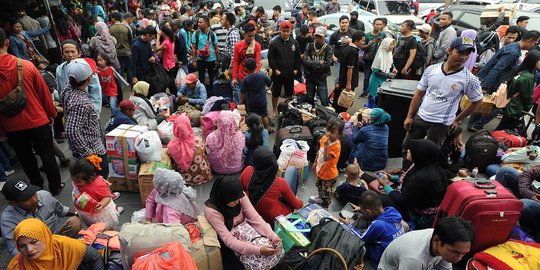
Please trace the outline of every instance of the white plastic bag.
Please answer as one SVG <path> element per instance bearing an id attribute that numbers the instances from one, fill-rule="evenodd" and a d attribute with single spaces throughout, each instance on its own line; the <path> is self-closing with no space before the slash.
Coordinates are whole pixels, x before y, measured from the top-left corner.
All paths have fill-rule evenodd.
<path id="1" fill-rule="evenodd" d="M 175 139 L 173 132 L 174 123 L 165 121 L 162 121 L 157 127 L 157 131 L 162 143 L 165 145 L 169 143 L 170 141 Z"/>
<path id="2" fill-rule="evenodd" d="M 131 218 L 131 223 L 144 223 L 146 222 L 146 218 L 145 213 L 146 215 L 146 209 L 144 208 L 137 211 L 133 212 L 133 214 Z"/>
<path id="3" fill-rule="evenodd" d="M 135 146 L 136 151 L 141 162 L 160 161 L 161 159 L 162 144 L 157 131 L 147 131 L 142 134 L 136 139 Z"/>
<path id="4" fill-rule="evenodd" d="M 154 95 L 150 98 L 151 105 L 152 103 L 154 107 L 160 111 L 163 111 L 171 108 L 170 100 L 169 96 L 165 93 L 158 93 Z"/>
<path id="5" fill-rule="evenodd" d="M 179 87 L 182 86 L 185 81 L 185 78 L 188 76 L 182 68 L 180 68 L 177 73 L 175 80 L 175 84 Z"/>
<path id="6" fill-rule="evenodd" d="M 277 161 L 279 168 L 284 171 L 290 166 L 294 166 L 299 169 L 304 167 L 309 164 L 307 154 L 310 148 L 307 142 L 302 140 L 298 141 L 291 139 L 285 139 L 280 147 L 281 153 Z"/>

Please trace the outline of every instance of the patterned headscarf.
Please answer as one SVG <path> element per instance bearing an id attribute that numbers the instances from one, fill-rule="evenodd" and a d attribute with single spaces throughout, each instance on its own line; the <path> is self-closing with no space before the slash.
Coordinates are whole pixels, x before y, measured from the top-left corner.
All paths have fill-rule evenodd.
<path id="1" fill-rule="evenodd" d="M 103 22 L 99 22 L 95 24 L 96 32 L 96 50 L 101 53 L 105 54 L 110 60 L 112 65 L 117 70 L 120 66 L 117 56 L 116 46 L 112 40 L 112 36 L 110 34 L 108 26 Z"/>
<path id="2" fill-rule="evenodd" d="M 218 119 L 217 120 L 217 129 L 208 135 L 207 140 L 207 145 L 212 151 L 214 156 L 223 163 L 226 168 L 231 156 L 242 152 L 245 145 L 245 136 L 240 131 L 232 111 L 221 111 Z"/>

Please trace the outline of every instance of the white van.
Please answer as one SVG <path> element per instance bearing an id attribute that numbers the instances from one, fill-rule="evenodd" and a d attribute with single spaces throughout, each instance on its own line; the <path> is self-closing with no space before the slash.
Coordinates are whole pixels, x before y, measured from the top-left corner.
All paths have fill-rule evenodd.
<path id="1" fill-rule="evenodd" d="M 362 9 L 366 10 L 380 17 L 383 17 L 396 24 L 399 25 L 406 20 L 411 20 L 417 25 L 423 24 L 423 21 L 419 18 L 413 15 L 407 0 L 359 0 L 358 4 L 352 10 L 357 10 Z"/>

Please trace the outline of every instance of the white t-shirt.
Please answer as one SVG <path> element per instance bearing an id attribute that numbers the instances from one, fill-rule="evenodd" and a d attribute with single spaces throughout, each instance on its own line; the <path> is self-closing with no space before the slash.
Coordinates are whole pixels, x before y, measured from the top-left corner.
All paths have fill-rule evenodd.
<path id="1" fill-rule="evenodd" d="M 483 97 L 480 83 L 477 77 L 471 73 L 468 69 L 464 68 L 458 72 L 446 74 L 443 69 L 443 62 L 429 66 L 425 71 L 416 89 L 426 92 L 418 111 L 418 116 L 426 122 L 437 123 L 447 125 L 451 125 L 455 118 L 459 104 L 463 95 L 467 96 L 472 103 L 481 100 Z"/>
<path id="2" fill-rule="evenodd" d="M 440 256 L 433 257 L 430 252 L 430 242 L 434 229 L 423 229 L 425 230 L 412 231 L 404 234 L 391 242 L 389 246 L 385 250 L 382 255 L 380 262 L 377 268 L 378 270 L 401 269 L 430 270 L 434 269 L 439 270 L 452 270 L 452 264 L 446 261 Z"/>

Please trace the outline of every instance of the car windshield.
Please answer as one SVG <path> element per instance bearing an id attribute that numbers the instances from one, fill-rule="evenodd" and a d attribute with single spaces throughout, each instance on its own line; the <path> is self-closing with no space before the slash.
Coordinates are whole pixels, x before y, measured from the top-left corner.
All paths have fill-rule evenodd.
<path id="1" fill-rule="evenodd" d="M 280 5 L 283 11 L 284 10 L 291 10 L 291 1 L 287 0 L 274 0 L 270 1 L 266 0 L 255 0 L 254 2 L 254 6 L 258 7 L 261 6 L 266 10 L 272 10 L 273 7 L 277 5 Z"/>
<path id="2" fill-rule="evenodd" d="M 376 1 L 378 9 L 380 15 L 408 15 L 412 14 L 410 7 L 407 1 L 403 1 L 390 0 L 386 1 Z"/>
<path id="3" fill-rule="evenodd" d="M 540 4 L 540 0 L 522 0 L 523 3 L 532 4 Z"/>

